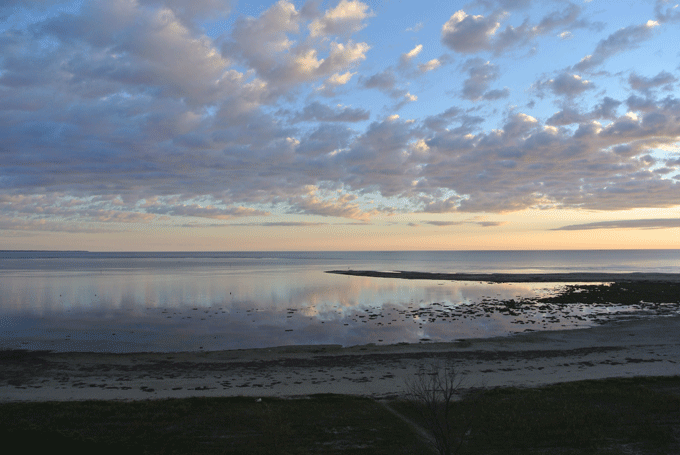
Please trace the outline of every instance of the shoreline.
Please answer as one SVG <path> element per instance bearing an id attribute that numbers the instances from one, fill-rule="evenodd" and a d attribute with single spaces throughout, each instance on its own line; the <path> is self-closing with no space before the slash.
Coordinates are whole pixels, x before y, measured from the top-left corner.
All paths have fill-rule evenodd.
<path id="1" fill-rule="evenodd" d="M 225 351 L 120 354 L 5 350 L 0 353 L 0 401 L 59 401 L 97 399 L 112 400 L 136 400 L 203 396 L 300 397 L 320 393 L 333 393 L 382 398 L 400 396 L 405 392 L 405 381 L 432 362 L 451 362 L 463 378 L 464 387 L 468 389 L 491 388 L 499 386 L 532 387 L 575 380 L 619 377 L 679 375 L 680 371 L 680 346 L 677 342 L 680 315 L 609 322 L 599 326 L 581 329 L 527 332 L 501 337 L 465 339 L 452 342 L 430 342 L 411 344 L 341 346 L 334 345 L 289 346 Z"/>
<path id="2" fill-rule="evenodd" d="M 329 270 L 324 273 L 343 275 L 369 277 L 406 279 L 417 280 L 473 281 L 496 283 L 590 283 L 613 282 L 642 282 L 665 283 L 680 283 L 680 274 L 676 273 L 635 272 L 629 273 L 579 272 L 553 273 L 449 273 L 402 271 L 337 270 Z"/>

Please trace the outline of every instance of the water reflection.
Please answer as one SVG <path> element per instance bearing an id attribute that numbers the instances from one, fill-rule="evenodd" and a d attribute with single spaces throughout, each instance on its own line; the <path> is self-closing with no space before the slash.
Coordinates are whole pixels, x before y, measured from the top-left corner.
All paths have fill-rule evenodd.
<path id="1" fill-rule="evenodd" d="M 531 329 L 540 330 L 586 325 L 588 320 L 557 318 L 538 311 L 514 315 L 487 311 L 479 302 L 492 299 L 532 298 L 555 292 L 565 284 L 495 284 L 386 279 L 325 274 L 317 268 L 269 268 L 251 269 L 178 267 L 159 269 L 82 270 L 69 272 L 49 270 L 6 272 L 0 277 L 0 347 L 114 352 L 236 349 L 297 344 L 350 344 L 416 342 L 420 340 L 449 341 L 461 338 L 494 336 Z"/>

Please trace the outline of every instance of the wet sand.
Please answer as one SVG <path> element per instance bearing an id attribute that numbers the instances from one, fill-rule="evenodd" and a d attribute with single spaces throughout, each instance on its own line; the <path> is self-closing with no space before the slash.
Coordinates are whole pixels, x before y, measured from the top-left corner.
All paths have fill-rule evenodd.
<path id="1" fill-rule="evenodd" d="M 127 400 L 205 396 L 297 397 L 318 393 L 337 393 L 381 397 L 401 396 L 405 391 L 405 381 L 431 362 L 451 362 L 462 376 L 465 388 L 508 386 L 528 387 L 567 381 L 615 377 L 680 374 L 680 315 L 614 321 L 593 328 L 523 333 L 504 337 L 463 340 L 451 343 L 424 343 L 381 346 L 294 346 L 264 349 L 200 352 L 110 354 L 12 350 L 0 351 L 0 401 L 19 401 L 106 399 Z"/>

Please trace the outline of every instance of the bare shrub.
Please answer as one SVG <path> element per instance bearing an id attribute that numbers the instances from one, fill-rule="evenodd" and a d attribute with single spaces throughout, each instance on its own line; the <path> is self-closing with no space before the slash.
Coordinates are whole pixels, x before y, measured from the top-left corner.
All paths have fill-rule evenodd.
<path id="1" fill-rule="evenodd" d="M 433 362 L 426 366 L 421 366 L 417 374 L 412 378 L 406 381 L 408 399 L 413 402 L 420 413 L 426 428 L 432 433 L 434 446 L 440 455 L 452 455 L 458 453 L 466 436 L 470 433 L 472 422 L 472 417 L 463 415 L 453 415 L 453 402 L 459 394 L 463 377 L 456 373 L 451 363 Z"/>

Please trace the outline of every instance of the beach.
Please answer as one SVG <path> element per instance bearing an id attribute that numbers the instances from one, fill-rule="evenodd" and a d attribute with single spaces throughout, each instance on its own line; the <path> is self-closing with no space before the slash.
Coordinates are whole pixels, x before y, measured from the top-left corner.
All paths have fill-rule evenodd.
<path id="1" fill-rule="evenodd" d="M 114 351 L 112 347 L 129 345 L 113 339 L 140 337 L 137 333 L 123 332 L 112 316 L 105 318 L 107 325 L 97 332 L 87 325 L 73 325 L 42 342 L 42 346 L 58 345 L 66 348 L 30 347 L 31 331 L 16 332 L 16 346 L 0 350 L 0 401 L 135 400 L 195 397 L 298 397 L 329 393 L 379 398 L 402 397 L 407 391 L 406 383 L 433 363 L 451 365 L 463 381 L 463 391 L 507 386 L 530 387 L 587 379 L 680 374 L 680 315 L 677 302 L 680 273 L 633 273 L 453 274 L 409 272 L 342 271 L 318 275 L 334 277 L 343 285 L 337 291 L 352 289 L 348 284 L 359 283 L 357 297 L 365 289 L 381 289 L 416 280 L 425 300 L 394 308 L 383 295 L 398 296 L 403 294 L 368 294 L 363 298 L 378 305 L 359 305 L 354 301 L 344 310 L 336 299 L 328 312 L 315 314 L 320 302 L 297 310 L 286 305 L 271 314 L 248 305 L 219 308 L 203 307 L 147 308 L 130 316 L 138 333 L 144 324 L 156 324 L 173 316 L 189 324 L 192 344 L 182 345 L 182 337 L 173 344 L 161 345 L 142 340 L 127 351 Z M 475 299 L 463 304 L 442 304 L 439 296 L 452 296 L 450 289 L 468 289 L 456 283 L 463 280 L 497 283 L 566 283 L 553 292 L 515 295 L 517 287 L 487 288 L 480 282 L 481 292 L 505 289 L 503 295 Z M 215 348 L 205 343 L 221 332 L 198 331 L 213 315 L 217 321 L 209 325 L 238 341 L 241 332 L 255 338 L 268 336 L 267 343 L 281 339 L 284 343 L 233 349 Z M 316 341 L 304 333 L 330 334 L 335 330 L 342 334 L 362 332 L 378 342 L 346 343 L 348 336 L 337 337 L 345 344 Z M 389 342 L 382 334 L 411 332 L 411 342 Z M 478 326 L 482 336 L 458 336 L 455 327 Z M 272 332 L 285 334 L 286 338 L 271 337 Z M 291 337 L 300 331 L 299 341 Z M 133 275 L 125 274 L 116 283 Z"/>
<path id="2" fill-rule="evenodd" d="M 0 395 L 4 401 L 82 400 L 91 399 L 118 400 L 134 400 L 204 396 L 300 397 L 320 393 L 333 393 L 385 398 L 401 396 L 406 392 L 405 382 L 431 363 L 450 363 L 463 379 L 463 389 L 491 388 L 501 386 L 531 387 L 562 382 L 589 379 L 680 374 L 680 345 L 677 341 L 680 319 L 679 315 L 616 321 L 592 328 L 524 333 L 501 337 L 464 340 L 451 343 L 423 343 L 382 346 L 369 345 L 344 347 L 331 345 L 295 346 L 261 349 L 197 352 L 113 354 L 8 350 L 1 352 Z"/>

